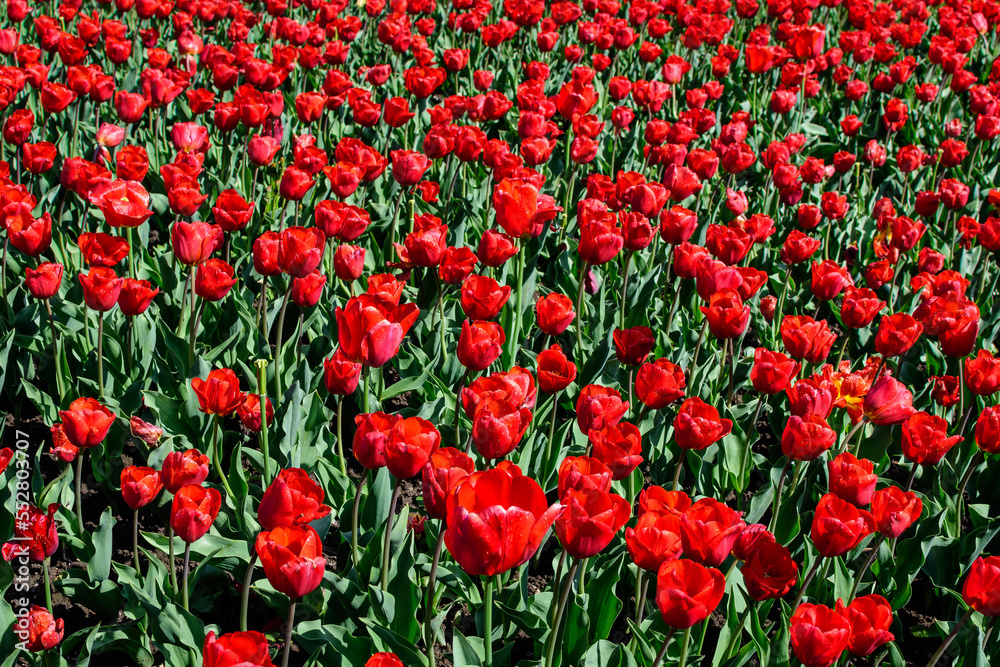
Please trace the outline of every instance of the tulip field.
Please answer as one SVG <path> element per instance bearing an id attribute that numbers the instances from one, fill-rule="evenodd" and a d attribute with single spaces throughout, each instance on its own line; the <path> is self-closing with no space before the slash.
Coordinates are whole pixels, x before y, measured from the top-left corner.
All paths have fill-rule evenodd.
<path id="1" fill-rule="evenodd" d="M 1000 657 L 1000 340 L 1000 4 L 994 0 L 253 0 L 3 0 L 0 10 L 0 523 L 0 667 L 875 667 L 986 667 Z"/>

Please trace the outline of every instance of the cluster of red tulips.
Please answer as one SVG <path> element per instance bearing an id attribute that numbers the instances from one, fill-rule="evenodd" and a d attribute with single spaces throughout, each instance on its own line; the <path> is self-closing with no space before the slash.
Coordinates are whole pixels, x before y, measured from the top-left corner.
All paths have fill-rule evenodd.
<path id="1" fill-rule="evenodd" d="M 687 665 L 804 664 L 988 664 L 1000 656 L 991 635 L 1000 611 L 1000 488 L 993 456 L 1000 454 L 1000 265 L 1000 189 L 994 189 L 1000 142 L 1000 4 L 985 2 L 578 0 L 267 0 L 262 3 L 196 0 L 6 0 L 0 19 L 0 393 L 7 417 L 0 457 L 1 648 L 31 664 L 300 665 Z"/>

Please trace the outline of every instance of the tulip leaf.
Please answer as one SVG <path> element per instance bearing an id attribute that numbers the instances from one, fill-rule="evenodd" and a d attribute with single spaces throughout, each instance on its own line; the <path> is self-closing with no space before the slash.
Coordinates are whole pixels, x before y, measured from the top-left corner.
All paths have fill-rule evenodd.
<path id="1" fill-rule="evenodd" d="M 454 665 L 465 665 L 471 667 L 481 667 L 485 656 L 485 651 L 482 638 L 478 637 L 468 638 L 456 629 L 453 634 L 452 649 L 452 660 Z"/>
<path id="2" fill-rule="evenodd" d="M 93 554 L 87 564 L 87 572 L 93 582 L 101 582 L 107 579 L 110 575 L 112 555 L 112 531 L 116 521 L 112 515 L 112 509 L 107 507 L 101 516 L 97 530 L 92 533 Z"/>
<path id="3" fill-rule="evenodd" d="M 777 633 L 770 645 L 774 650 L 769 664 L 779 667 L 784 667 L 790 663 L 791 652 L 790 651 L 790 619 L 792 611 L 789 605 L 784 600 L 780 600 L 781 612 Z"/>
<path id="4" fill-rule="evenodd" d="M 584 657 L 583 667 L 636 667 L 635 658 L 630 654 L 625 646 L 613 644 L 612 642 L 603 639 L 594 643 L 588 650 Z"/>
<path id="5" fill-rule="evenodd" d="M 397 654 L 407 667 L 426 667 L 428 663 L 426 655 L 415 647 L 415 645 L 386 627 L 381 626 L 376 620 L 362 617 L 361 621 L 366 627 L 375 644 L 375 648 L 381 651 L 389 651 Z"/>

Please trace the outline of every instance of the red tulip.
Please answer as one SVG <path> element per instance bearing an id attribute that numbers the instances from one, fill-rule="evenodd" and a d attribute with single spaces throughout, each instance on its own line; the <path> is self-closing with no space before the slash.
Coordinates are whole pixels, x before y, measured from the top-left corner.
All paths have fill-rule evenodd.
<path id="1" fill-rule="evenodd" d="M 820 362 L 825 360 L 829 354 L 831 346 L 838 336 L 829 331 L 826 320 L 816 321 L 807 316 L 785 316 L 781 324 L 780 331 L 783 343 L 791 356 L 798 360 L 804 359 L 811 362 Z"/>
<path id="2" fill-rule="evenodd" d="M 789 549 L 775 542 L 764 542 L 750 556 L 740 571 L 746 584 L 749 595 L 758 602 L 769 599 L 776 599 L 784 596 L 798 581 L 798 565 L 792 560 Z"/>
<path id="3" fill-rule="evenodd" d="M 471 275 L 463 283 L 461 291 L 461 307 L 468 318 L 474 320 L 491 320 L 496 317 L 509 298 L 512 288 L 506 285 L 502 286 L 495 280 L 487 276 Z"/>
<path id="4" fill-rule="evenodd" d="M 553 292 L 538 300 L 536 304 L 537 323 L 540 330 L 551 336 L 558 336 L 567 329 L 575 317 L 572 300 L 561 294 Z"/>
<path id="5" fill-rule="evenodd" d="M 63 423 L 63 431 L 71 444 L 80 449 L 92 448 L 102 443 L 115 420 L 115 414 L 95 399 L 91 398 L 78 398 L 71 403 L 67 410 L 60 411 L 59 415 Z"/>
<path id="6" fill-rule="evenodd" d="M 673 422 L 675 442 L 683 449 L 689 449 L 700 450 L 705 449 L 730 433 L 733 425 L 732 420 L 721 418 L 717 409 L 696 397 L 690 397 L 682 403 Z"/>
<path id="7" fill-rule="evenodd" d="M 656 601 L 664 621 L 670 628 L 683 629 L 691 627 L 707 618 L 716 608 L 721 600 L 725 587 L 725 579 L 722 573 L 713 568 L 708 568 L 696 562 L 682 559 L 664 562 L 658 572 L 656 584 L 657 595 Z"/>
<path id="8" fill-rule="evenodd" d="M 246 401 L 246 394 L 239 389 L 239 380 L 231 369 L 212 369 L 206 379 L 196 377 L 191 380 L 192 389 L 198 398 L 200 410 L 206 414 L 226 416 L 236 411 Z"/>
<path id="9" fill-rule="evenodd" d="M 997 583 L 1000 579 L 1000 556 L 978 557 L 970 567 L 962 589 L 962 597 L 966 604 L 973 609 L 988 617 L 1000 616 L 1000 587 Z"/>
<path id="10" fill-rule="evenodd" d="M 445 544 L 460 566 L 470 575 L 493 575 L 502 573 L 519 566 L 531 558 L 562 509 L 559 504 L 549 507 L 542 489 L 535 481 L 523 476 L 518 466 L 507 464 L 489 471 L 473 473 L 461 481 L 447 500 L 447 529 L 445 533 Z"/>
<path id="11" fill-rule="evenodd" d="M 679 398 L 683 397 L 686 381 L 683 371 L 679 366 L 665 359 L 659 359 L 653 362 L 642 364 L 636 376 L 635 387 L 638 398 L 647 407 L 654 410 L 661 410 Z"/>
<path id="12" fill-rule="evenodd" d="M 569 361 L 559 345 L 555 344 L 539 353 L 536 359 L 539 388 L 545 393 L 554 394 L 568 387 L 576 379 L 577 367 L 573 362 Z"/>
<path id="13" fill-rule="evenodd" d="M 196 485 L 190 484 L 179 489 L 176 493 L 172 502 L 170 521 L 174 532 L 184 541 L 189 544 L 193 543 L 206 534 L 213 524 L 221 506 L 221 495 L 217 490 Z"/>
<path id="14" fill-rule="evenodd" d="M 346 357 L 351 360 L 369 367 L 380 367 L 397 354 L 403 338 L 415 322 L 420 310 L 413 304 L 395 305 L 377 296 L 366 294 L 350 298 L 344 308 L 336 308 L 335 313 L 340 347 Z"/>
<path id="15" fill-rule="evenodd" d="M 252 432 L 259 433 L 262 428 L 262 424 L 259 394 L 252 393 L 248 393 L 245 401 L 236 411 L 237 416 L 245 428 Z M 273 424 L 274 412 L 272 404 L 269 398 L 265 397 L 265 407 L 266 423 L 269 425 Z"/>
<path id="16" fill-rule="evenodd" d="M 794 612 L 790 620 L 790 630 L 792 650 L 797 658 L 807 667 L 828 667 L 834 663 L 848 646 L 851 636 L 851 623 L 837 611 L 821 605 L 809 604 L 801 604 Z"/>
<path id="17" fill-rule="evenodd" d="M 877 352 L 885 357 L 902 356 L 917 342 L 923 330 L 922 324 L 909 314 L 903 313 L 882 316 L 874 343 Z"/>
<path id="18" fill-rule="evenodd" d="M 233 632 L 221 635 L 217 638 L 213 631 L 209 631 L 206 635 L 202 651 L 203 659 L 203 667 L 274 667 L 270 657 L 268 640 L 264 634 L 256 631 Z"/>
<path id="19" fill-rule="evenodd" d="M 137 510 L 153 501 L 163 488 L 162 478 L 159 472 L 150 467 L 128 466 L 121 472 L 121 491 L 126 504 L 131 508 Z"/>
<path id="20" fill-rule="evenodd" d="M 821 498 L 814 514 L 810 536 L 822 557 L 831 558 L 845 554 L 859 544 L 863 539 L 874 531 L 876 527 L 874 519 L 868 511 L 858 509 L 853 505 L 829 492 Z"/>
<path id="21" fill-rule="evenodd" d="M 326 238 L 322 231 L 316 228 L 290 227 L 281 232 L 279 239 L 278 256 L 278 263 L 282 271 L 295 278 L 303 278 L 315 272 L 321 264 L 325 247 Z"/>
<path id="22" fill-rule="evenodd" d="M 113 227 L 138 227 L 153 215 L 153 211 L 149 209 L 150 196 L 143 186 L 136 181 L 119 179 L 101 185 L 94 189 L 89 198 L 91 203 L 101 211 L 109 225 Z"/>
<path id="23" fill-rule="evenodd" d="M 237 281 L 234 268 L 221 259 L 213 258 L 205 261 L 198 265 L 195 276 L 195 292 L 200 298 L 214 302 L 223 299 L 231 290 Z"/>
<path id="24" fill-rule="evenodd" d="M 343 396 L 352 394 L 358 386 L 362 369 L 362 365 L 347 358 L 339 347 L 331 357 L 324 359 L 323 366 L 325 387 L 331 394 Z"/>
<path id="25" fill-rule="evenodd" d="M 64 620 L 54 618 L 44 607 L 32 606 L 27 618 L 27 636 L 25 640 L 25 648 L 30 652 L 37 653 L 54 649 L 62 641 L 64 634 Z"/>
<path id="26" fill-rule="evenodd" d="M 886 643 L 893 640 L 895 636 L 888 630 L 892 623 L 892 609 L 888 601 L 880 595 L 872 594 L 854 599 L 849 606 L 845 606 L 842 600 L 838 600 L 836 609 L 849 623 L 851 628 L 848 648 L 852 656 L 861 657 L 869 655 Z"/>
<path id="27" fill-rule="evenodd" d="M 774 395 L 787 389 L 800 368 L 800 364 L 779 352 L 773 352 L 762 347 L 757 347 L 754 356 L 754 363 L 750 375 L 751 382 L 754 389 L 763 394 Z"/>
<path id="28" fill-rule="evenodd" d="M 564 549 L 574 558 L 588 558 L 600 553 L 630 518 L 631 508 L 627 500 L 618 495 L 595 489 L 578 490 L 570 489 L 561 500 L 564 508 L 556 520 L 554 529 Z"/>
<path id="29" fill-rule="evenodd" d="M 214 251 L 223 245 L 223 232 L 220 226 L 202 222 L 194 222 L 190 223 L 178 221 L 171 228 L 171 243 L 174 255 L 180 263 L 190 266 L 195 266 L 209 259 Z"/>
<path id="30" fill-rule="evenodd" d="M 256 539 L 255 547 L 268 582 L 278 591 L 295 600 L 315 590 L 322 581 L 326 566 L 326 561 L 322 549 L 322 542 L 317 533 L 311 526 L 279 526 L 269 531 L 261 532 Z"/>
<path id="31" fill-rule="evenodd" d="M 437 450 L 440 444 L 441 436 L 435 427 L 428 421 L 418 417 L 411 417 L 395 421 L 389 438 L 385 445 L 384 455 L 386 467 L 397 479 L 407 479 L 417 474 L 425 465 L 433 452 Z"/>
<path id="32" fill-rule="evenodd" d="M 478 321 L 474 322 L 466 319 L 463 324 L 457 347 L 457 353 L 458 359 L 470 372 L 483 371 L 499 358 L 505 338 L 505 333 L 502 327 L 494 322 Z"/>
<path id="33" fill-rule="evenodd" d="M 989 396 L 995 394 L 1000 388 L 1000 359 L 995 358 L 992 353 L 986 350 L 979 350 L 975 357 L 970 357 L 964 360 L 964 375 L 965 383 L 971 392 L 979 396 Z"/>
<path id="34" fill-rule="evenodd" d="M 272 530 L 280 526 L 304 526 L 329 514 L 332 509 L 324 504 L 324 493 L 321 486 L 311 478 L 307 472 L 298 468 L 290 468 L 280 472 L 265 491 L 258 507 L 257 518 L 264 530 Z"/>
<path id="35" fill-rule="evenodd" d="M 420 152 L 408 150 L 395 150 L 390 153 L 392 164 L 392 178 L 403 187 L 411 187 L 417 185 L 430 165 L 430 161 L 427 156 Z"/>
<path id="36" fill-rule="evenodd" d="M 914 464 L 933 465 L 937 464 L 955 444 L 961 442 L 964 438 L 958 435 L 947 437 L 948 424 L 943 418 L 921 411 L 913 414 L 902 424 L 901 444 L 904 456 Z"/>
<path id="37" fill-rule="evenodd" d="M 912 406 L 913 396 L 903 384 L 891 377 L 887 370 L 873 385 L 865 396 L 863 404 L 864 415 L 868 420 L 877 425 L 889 425 L 901 423 L 917 411 Z"/>
<path id="38" fill-rule="evenodd" d="M 919 517 L 922 511 L 922 501 L 911 491 L 904 491 L 894 486 L 889 486 L 875 491 L 871 499 L 871 511 L 876 523 L 878 532 L 887 538 L 893 539 L 898 537 L 910 527 Z"/>
<path id="39" fill-rule="evenodd" d="M 581 391 L 576 403 L 577 423 L 581 433 L 588 433 L 592 430 L 599 430 L 608 425 L 613 425 L 618 423 L 629 409 L 629 402 L 622 402 L 620 392 L 611 388 L 593 384 L 584 387 Z"/>
<path id="40" fill-rule="evenodd" d="M 58 263 L 42 262 L 37 268 L 25 267 L 25 286 L 33 298 L 41 300 L 49 299 L 59 293 L 63 274 L 63 265 Z"/>
<path id="41" fill-rule="evenodd" d="M 551 196 L 540 194 L 537 186 L 529 181 L 504 178 L 494 188 L 492 201 L 496 214 L 497 223 L 510 237 L 521 238 L 537 236 L 543 231 L 544 225 L 552 220 L 562 210 Z"/>
<path id="42" fill-rule="evenodd" d="M 162 465 L 161 476 L 164 487 L 170 494 L 175 494 L 183 487 L 189 485 L 200 485 L 209 475 L 209 458 L 195 449 L 191 449 L 184 452 L 171 452 L 165 458 Z"/>
<path id="43" fill-rule="evenodd" d="M 458 484 L 469 475 L 475 472 L 475 464 L 471 458 L 459 450 L 451 447 L 445 447 L 434 451 L 422 471 L 422 496 L 425 509 L 428 515 L 436 519 L 445 520 L 447 515 L 447 498 Z"/>
<path id="44" fill-rule="evenodd" d="M 703 498 L 692 505 L 681 517 L 681 536 L 685 556 L 705 565 L 714 567 L 720 565 L 731 552 L 734 544 L 747 524 L 741 519 L 742 513 L 733 510 L 724 504 L 710 498 Z"/>
<path id="45" fill-rule="evenodd" d="M 830 492 L 856 506 L 861 507 L 868 505 L 871 501 L 878 478 L 873 472 L 874 464 L 871 460 L 857 458 L 849 452 L 843 452 L 828 462 L 829 484 Z"/>
<path id="46" fill-rule="evenodd" d="M 638 567 L 648 571 L 657 571 L 663 563 L 679 559 L 682 554 L 680 516 L 665 512 L 645 512 L 639 516 L 636 526 L 626 528 L 625 533 L 626 547 L 631 558 Z"/>
<path id="47" fill-rule="evenodd" d="M 112 269 L 101 267 L 91 267 L 87 274 L 79 274 L 78 278 L 84 293 L 84 299 L 88 308 L 102 313 L 112 310 L 118 301 L 123 282 Z"/>
<path id="48" fill-rule="evenodd" d="M 59 508 L 59 504 L 50 504 L 44 511 L 31 505 L 20 505 L 14 524 L 14 533 L 12 541 L 5 543 L 0 551 L 4 560 L 9 562 L 16 558 L 25 557 L 35 562 L 42 562 L 58 550 L 59 542 L 55 514 Z"/>

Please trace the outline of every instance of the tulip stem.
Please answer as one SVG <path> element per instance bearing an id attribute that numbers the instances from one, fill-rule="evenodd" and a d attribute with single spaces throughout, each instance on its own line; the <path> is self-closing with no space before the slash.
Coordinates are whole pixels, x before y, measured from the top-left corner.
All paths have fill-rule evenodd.
<path id="1" fill-rule="evenodd" d="M 337 400 L 336 419 L 336 432 L 339 463 L 341 473 L 346 477 L 347 473 L 346 460 L 343 443 L 342 432 L 343 400 L 340 396 Z"/>
<path id="2" fill-rule="evenodd" d="M 872 545 L 871 552 L 866 560 L 864 564 L 855 577 L 853 585 L 849 595 L 846 600 L 846 604 L 849 606 L 854 599 L 860 584 L 862 578 L 864 574 L 872 564 L 877 554 L 880 547 L 886 538 L 884 534 L 880 534 Z"/>
<path id="3" fill-rule="evenodd" d="M 646 594 L 649 581 L 645 576 L 646 572 L 643 568 L 638 568 L 636 580 L 636 606 L 635 611 L 636 625 L 641 624 L 644 614 L 644 610 Z"/>
<path id="4" fill-rule="evenodd" d="M 189 593 L 188 578 L 190 563 L 190 543 L 186 543 L 183 560 L 182 573 L 182 603 L 185 611 L 189 611 Z"/>
<path id="5" fill-rule="evenodd" d="M 582 310 L 583 306 L 583 299 L 585 291 L 585 278 L 588 266 L 587 262 L 583 260 L 580 271 L 578 291 L 576 307 L 576 323 L 577 343 L 576 356 L 578 364 L 582 364 L 583 354 L 583 338 L 582 334 L 584 318 Z"/>
<path id="6" fill-rule="evenodd" d="M 253 549 L 245 575 L 241 597 L 240 620 L 240 631 L 247 632 L 247 622 L 249 599 L 249 592 L 252 582 L 255 565 L 258 557 L 255 549 Z"/>
<path id="7" fill-rule="evenodd" d="M 361 474 L 358 484 L 352 510 L 352 530 L 351 535 L 352 557 L 353 564 L 356 572 L 358 570 L 360 559 L 358 541 L 359 508 L 363 490 L 367 477 L 367 471 Z"/>
<path id="8" fill-rule="evenodd" d="M 748 605 L 743 615 L 738 624 L 733 630 L 733 634 L 728 643 L 725 651 L 722 655 L 722 662 L 728 660 L 734 648 L 738 646 L 740 638 L 741 638 L 743 629 L 747 622 L 749 615 L 752 610 L 752 606 Z"/>
<path id="9" fill-rule="evenodd" d="M 231 500 L 236 504 L 236 498 L 224 472 L 219 447 L 219 436 L 220 430 L 219 419 L 219 415 L 215 415 L 213 421 L 213 433 L 212 456 L 218 474 L 221 482 Z M 262 404 L 261 415 L 262 413 L 262 431 L 263 429 L 263 424 L 266 420 L 266 410 Z M 237 512 L 237 518 L 240 513 Z"/>
<path id="10" fill-rule="evenodd" d="M 432 627 L 437 571 L 444 543 L 445 526 L 442 520 L 439 530 L 427 586 L 427 599 L 425 607 L 424 623 L 425 635 L 425 646 L 430 667 L 434 667 L 435 663 L 435 635 Z"/>
<path id="11" fill-rule="evenodd" d="M 50 616 L 53 612 L 50 574 L 49 570 L 50 566 L 50 558 L 46 557 L 43 561 L 44 592 L 45 598 L 46 608 Z"/>
<path id="12" fill-rule="evenodd" d="M 297 600 L 290 598 L 289 605 L 289 609 L 286 623 L 283 652 L 282 658 L 281 667 L 287 667 L 289 663 L 290 652 L 292 639 L 292 632 L 294 624 L 294 620 Z"/>
<path id="13" fill-rule="evenodd" d="M 58 397 L 60 404 L 65 395 L 65 386 L 62 371 L 63 371 L 62 356 L 60 352 L 60 348 L 53 312 L 51 306 L 50 299 L 44 300 L 51 332 L 53 357 Z"/>
<path id="14" fill-rule="evenodd" d="M 663 644 L 654 661 L 651 667 L 659 667 L 665 657 L 670 641 L 676 632 L 676 628 L 670 628 L 665 637 Z"/>
<path id="15" fill-rule="evenodd" d="M 382 591 L 388 591 L 388 578 L 390 562 L 391 542 L 392 529 L 394 521 L 395 511 L 401 492 L 402 479 L 397 479 L 390 502 L 389 509 L 389 513 L 386 522 L 384 542 L 383 546 L 381 578 L 381 587 Z"/>
<path id="16" fill-rule="evenodd" d="M 683 638 L 682 636 L 681 652 L 678 665 L 681 667 L 685 667 L 687 659 L 691 633 L 691 628 L 689 627 L 684 630 Z"/>
<path id="17" fill-rule="evenodd" d="M 139 514 L 139 510 L 134 508 L 132 542 L 133 556 L 133 563 L 137 577 L 141 576 L 138 549 L 138 536 Z"/>
<path id="18" fill-rule="evenodd" d="M 633 255 L 633 251 L 627 251 L 625 255 L 620 302 L 620 326 L 624 330 L 626 322 L 626 302 L 629 274 Z"/>
<path id="19" fill-rule="evenodd" d="M 967 485 L 975 469 L 984 459 L 983 453 L 980 449 L 973 457 L 960 483 L 956 497 L 956 534 L 961 536 L 961 525 L 964 512 L 963 504 L 964 502 L 964 493 Z"/>
<path id="20" fill-rule="evenodd" d="M 105 395 L 103 367 L 103 334 L 104 312 L 99 312 L 98 317 L 97 340 L 97 352 L 99 397 L 103 400 Z"/>
<path id="21" fill-rule="evenodd" d="M 542 481 L 544 482 L 547 477 L 552 458 L 553 443 L 554 439 L 557 420 L 558 404 L 558 392 L 555 392 L 552 397 L 552 411 L 546 445 L 542 471 L 545 476 Z"/>
<path id="22" fill-rule="evenodd" d="M 556 609 L 556 615 L 553 623 L 553 627 L 549 637 L 545 663 L 545 667 L 554 667 L 554 657 L 562 620 L 575 575 L 580 563 L 580 559 L 575 559 L 573 564 L 567 574 L 565 580 Z"/>
<path id="23" fill-rule="evenodd" d="M 927 667 L 934 667 L 954 639 L 973 613 L 974 609 L 970 607 L 962 617 L 954 628 L 945 639 L 927 664 Z"/>
<path id="24" fill-rule="evenodd" d="M 266 415 L 267 396 L 266 385 L 266 368 L 268 364 L 267 359 L 260 359 L 255 362 L 258 370 L 258 393 L 262 416 L 261 427 L 259 434 L 259 442 L 261 450 L 263 462 L 263 487 L 266 489 L 269 485 L 271 480 L 268 435 L 268 427 Z M 339 441 L 339 429 L 338 431 L 338 443 Z"/>
<path id="25" fill-rule="evenodd" d="M 672 490 L 676 491 L 680 490 L 680 477 L 686 453 L 687 450 L 682 448 L 680 451 L 674 473 Z"/>
<path id="26" fill-rule="evenodd" d="M 805 593 L 816 574 L 820 566 L 825 559 L 821 557 L 817 557 L 813 565 L 810 569 L 805 579 L 802 584 L 791 608 L 793 611 L 797 609 Z"/>
<path id="27" fill-rule="evenodd" d="M 908 478 L 906 486 L 904 490 L 906 491 L 910 491 L 914 482 L 915 478 L 918 468 L 918 463 L 914 462 L 911 466 L 911 472 Z"/>
<path id="28" fill-rule="evenodd" d="M 484 667 L 492 667 L 493 662 L 492 639 L 492 623 L 493 591 L 494 581 L 492 577 L 486 576 L 484 579 L 484 600 L 483 604 L 484 622 L 484 648 L 485 652 Z"/>
<path id="29" fill-rule="evenodd" d="M 195 323 L 195 304 L 196 300 L 195 285 L 195 267 L 191 267 L 189 274 L 190 295 L 189 314 L 188 322 L 190 330 L 189 335 L 189 366 L 193 365 L 193 359 L 194 341 L 197 330 Z"/>
<path id="30" fill-rule="evenodd" d="M 456 389 L 455 400 L 454 430 L 455 432 L 455 448 L 461 448 L 461 425 L 460 421 L 461 407 L 461 394 L 468 381 L 470 374 L 470 370 L 466 369 Z"/>
<path id="31" fill-rule="evenodd" d="M 283 330 L 284 320 L 291 292 L 291 284 L 285 291 L 285 293 L 279 313 L 276 332 L 275 363 L 276 364 L 275 375 L 276 397 L 280 399 L 282 395 L 281 384 L 282 358 Z"/>
<path id="32" fill-rule="evenodd" d="M 850 337 L 845 335 L 838 355 L 836 363 L 834 367 L 834 372 L 837 372 L 839 369 L 847 347 Z"/>
<path id="33" fill-rule="evenodd" d="M 701 348 L 705 339 L 708 326 L 707 318 L 703 323 L 698 341 L 688 370 L 687 375 L 690 378 L 696 368 Z"/>
<path id="34" fill-rule="evenodd" d="M 787 473 L 793 462 L 793 458 L 787 458 L 785 465 L 783 466 L 775 492 L 774 507 L 769 528 L 769 531 L 773 533 L 776 529 L 781 505 L 781 495 L 784 483 Z"/>
<path id="35" fill-rule="evenodd" d="M 524 276 L 526 244 L 522 240 L 521 247 L 517 249 L 516 274 L 516 288 L 514 310 L 511 326 L 511 334 L 509 338 L 510 345 L 509 352 L 512 365 L 516 365 L 516 358 L 518 350 L 518 341 L 522 308 L 523 274 Z"/>
<path id="36" fill-rule="evenodd" d="M 851 442 L 854 437 L 855 433 L 861 430 L 866 423 L 866 419 L 862 418 L 852 429 L 848 434 L 845 440 L 844 448 L 843 448 L 842 452 L 850 452 Z M 860 438 L 859 440 L 859 449 L 860 447 Z"/>
<path id="37" fill-rule="evenodd" d="M 170 580 L 173 593 L 176 596 L 178 585 L 176 573 L 175 552 L 174 545 L 174 532 L 172 524 L 169 520 L 167 524 L 168 550 L 169 554 L 170 576 Z"/>
<path id="38" fill-rule="evenodd" d="M 74 491 L 75 495 L 75 510 L 78 529 L 82 533 L 84 529 L 82 510 L 82 488 L 83 460 L 86 454 L 86 450 L 80 450 L 77 455 L 75 466 Z"/>

